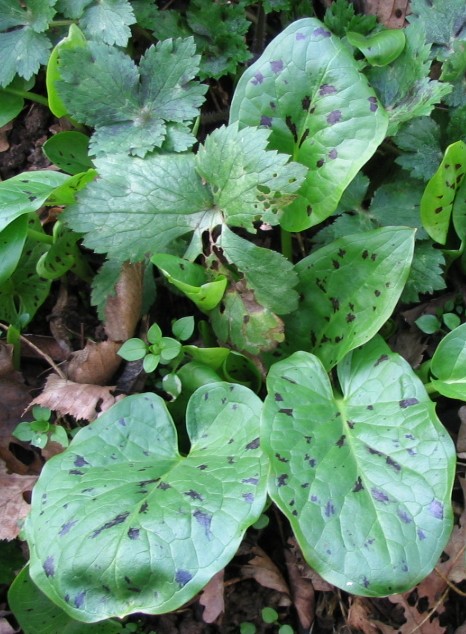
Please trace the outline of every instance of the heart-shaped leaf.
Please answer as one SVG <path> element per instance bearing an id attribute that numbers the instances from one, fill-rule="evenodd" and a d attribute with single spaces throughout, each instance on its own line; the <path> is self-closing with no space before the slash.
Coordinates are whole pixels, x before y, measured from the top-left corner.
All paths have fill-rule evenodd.
<path id="1" fill-rule="evenodd" d="M 337 369 L 342 395 L 333 393 L 331 383 L 320 361 L 310 353 L 298 352 L 271 367 L 268 379 L 268 392 L 263 411 L 263 447 L 271 462 L 269 494 L 288 518 L 306 559 L 312 567 L 328 581 L 351 593 L 370 596 L 379 596 L 406 591 L 429 574 L 435 565 L 450 535 L 452 524 L 450 497 L 455 465 L 455 453 L 453 443 L 436 416 L 434 407 L 423 385 L 405 360 L 391 351 L 381 338 L 377 337 L 365 346 L 349 354 Z"/>
<path id="2" fill-rule="evenodd" d="M 431 360 L 431 371 L 436 377 L 432 382 L 432 386 L 441 394 L 450 398 L 462 400 L 466 400 L 466 323 L 454 329 L 444 337 L 439 344 Z"/>
<path id="3" fill-rule="evenodd" d="M 262 126 L 271 130 L 270 147 L 289 154 L 296 160 L 309 168 L 306 179 L 299 191 L 300 196 L 285 209 L 280 224 L 289 231 L 300 231 L 321 222 L 335 210 L 342 193 L 360 169 L 373 154 L 385 136 L 388 119 L 375 94 L 346 46 L 317 19 L 305 18 L 291 24 L 271 42 L 257 62 L 248 68 L 239 81 L 232 101 L 230 121 L 239 121 L 241 126 Z"/>
<path id="4" fill-rule="evenodd" d="M 285 317 L 286 339 L 281 351 L 309 350 L 316 354 L 328 370 L 340 361 L 349 351 L 366 342 L 375 335 L 391 314 L 400 296 L 408 276 L 414 248 L 414 230 L 403 227 L 386 227 L 341 238 L 318 250 L 302 260 L 295 267 L 300 280 L 297 289 L 302 298 L 298 311 Z"/>
<path id="5" fill-rule="evenodd" d="M 175 609 L 195 595 L 234 555 L 246 529 L 257 520 L 265 505 L 267 461 L 259 447 L 259 421 L 261 400 L 245 387 L 223 383 L 203 386 L 191 397 L 187 412 L 187 426 L 192 448 L 186 458 L 179 456 L 174 425 L 162 399 L 151 393 L 127 397 L 77 434 L 66 451 L 47 462 L 36 486 L 26 530 L 31 552 L 31 577 L 47 596 L 75 619 L 90 622 L 134 612 L 159 613 Z"/>

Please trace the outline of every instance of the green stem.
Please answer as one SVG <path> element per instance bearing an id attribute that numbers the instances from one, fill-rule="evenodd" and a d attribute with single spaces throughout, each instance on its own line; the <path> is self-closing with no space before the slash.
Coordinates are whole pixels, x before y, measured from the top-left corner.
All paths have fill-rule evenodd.
<path id="1" fill-rule="evenodd" d="M 28 91 L 19 90 L 7 87 L 2 89 L 4 92 L 18 96 L 35 102 L 45 106 L 49 108 L 48 100 L 44 97 L 35 93 Z"/>
<path id="2" fill-rule="evenodd" d="M 68 19 L 65 19 L 61 20 L 54 20 L 49 23 L 49 28 L 59 27 L 64 26 L 71 26 L 69 25 L 74 24 L 77 22 L 74 20 Z"/>
<path id="3" fill-rule="evenodd" d="M 292 250 L 292 244 L 291 233 L 281 228 L 281 252 L 288 260 L 292 262 L 293 257 Z"/>
<path id="4" fill-rule="evenodd" d="M 7 343 L 13 345 L 13 357 L 12 355 L 13 367 L 17 370 L 19 370 L 20 366 L 21 351 L 20 342 L 20 332 L 17 328 L 12 325 L 10 325 L 7 330 L 7 335 L 6 337 Z"/>
<path id="5" fill-rule="evenodd" d="M 27 228 L 27 236 L 32 239 L 36 241 L 52 245 L 54 241 L 53 242 L 53 237 L 45 233 L 31 229 Z"/>

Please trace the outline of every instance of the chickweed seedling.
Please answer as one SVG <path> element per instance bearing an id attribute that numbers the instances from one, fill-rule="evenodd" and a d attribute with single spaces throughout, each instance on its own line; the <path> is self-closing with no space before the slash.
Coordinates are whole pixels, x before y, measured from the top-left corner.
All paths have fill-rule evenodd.
<path id="1" fill-rule="evenodd" d="M 51 409 L 35 405 L 32 410 L 33 420 L 29 422 L 23 422 L 18 425 L 13 432 L 13 436 L 24 442 L 29 442 L 34 446 L 43 449 L 50 440 L 58 443 L 64 447 L 68 446 L 69 442 L 66 430 L 62 426 L 51 423 L 50 420 L 52 414 Z"/>

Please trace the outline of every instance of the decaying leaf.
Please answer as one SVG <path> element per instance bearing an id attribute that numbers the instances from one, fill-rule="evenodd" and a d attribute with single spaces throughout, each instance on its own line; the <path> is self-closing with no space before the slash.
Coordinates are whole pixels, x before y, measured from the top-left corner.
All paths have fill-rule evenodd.
<path id="1" fill-rule="evenodd" d="M 357 630 L 365 634 L 377 634 L 380 628 L 378 622 L 374 620 L 374 616 L 371 601 L 364 597 L 357 596 L 352 600 L 346 621 L 346 625 L 353 631 Z"/>
<path id="2" fill-rule="evenodd" d="M 111 380 L 122 361 L 117 352 L 122 345 L 113 341 L 108 340 L 96 343 L 97 342 L 88 341 L 84 349 L 73 352 L 71 360 L 67 368 L 67 376 L 69 380 L 78 383 L 84 383 L 96 385 L 104 385 Z"/>
<path id="3" fill-rule="evenodd" d="M 403 608 L 406 621 L 398 630 L 398 634 L 411 634 L 415 631 L 418 634 L 443 634 L 446 628 L 439 623 L 438 615 L 433 611 L 421 612 L 418 601 L 411 605 L 412 601 L 409 599 L 410 593 L 404 593 L 391 596 L 389 598 L 391 602 L 398 605 Z"/>
<path id="4" fill-rule="evenodd" d="M 408 7 L 408 0 L 365 0 L 366 9 L 365 12 L 377 16 L 380 22 L 388 28 L 399 28 L 403 27 Z"/>
<path id="5" fill-rule="evenodd" d="M 224 595 L 224 570 L 221 570 L 213 576 L 203 590 L 199 600 L 200 605 L 204 606 L 204 609 L 202 617 L 205 623 L 214 623 L 220 615 L 223 614 L 225 608 Z"/>
<path id="6" fill-rule="evenodd" d="M 117 399 L 111 392 L 116 388 L 113 386 L 102 386 L 87 384 L 82 384 L 63 379 L 52 373 L 48 378 L 43 392 L 38 397 L 34 399 L 31 405 L 39 405 L 50 408 L 62 415 L 68 414 L 79 420 L 87 420 L 92 421 L 101 413 L 107 410 L 115 403 Z"/>
<path id="7" fill-rule="evenodd" d="M 266 553 L 259 546 L 255 546 L 250 550 L 254 556 L 247 564 L 241 567 L 241 575 L 247 578 L 254 578 L 260 585 L 277 591 L 289 596 L 290 592 L 287 584 L 283 576 L 277 567 Z"/>
<path id="8" fill-rule="evenodd" d="M 11 626 L 5 618 L 0 618 L 0 634 L 15 634 L 16 630 Z"/>
<path id="9" fill-rule="evenodd" d="M 285 559 L 293 604 L 297 612 L 300 623 L 302 628 L 307 631 L 313 623 L 315 618 L 315 590 L 312 581 L 303 575 L 304 567 L 308 567 L 303 558 L 295 539 L 289 539 L 290 548 L 284 550 Z"/>
<path id="10" fill-rule="evenodd" d="M 3 492 L 0 500 L 0 539 L 9 540 L 15 539 L 18 535 L 19 531 L 19 526 L 18 522 L 24 518 L 29 512 L 29 504 L 23 499 L 23 493 L 31 490 L 37 480 L 37 476 L 28 476 L 12 473 L 8 473 L 6 465 L 3 461 L 0 461 L 0 490 Z"/>
<path id="11" fill-rule="evenodd" d="M 108 337 L 112 341 L 119 342 L 124 341 L 132 337 L 141 314 L 142 296 L 143 276 L 144 268 L 142 263 L 131 264 L 126 262 L 123 266 L 121 274 L 116 286 L 116 291 L 115 295 L 108 298 L 105 310 L 105 331 Z"/>

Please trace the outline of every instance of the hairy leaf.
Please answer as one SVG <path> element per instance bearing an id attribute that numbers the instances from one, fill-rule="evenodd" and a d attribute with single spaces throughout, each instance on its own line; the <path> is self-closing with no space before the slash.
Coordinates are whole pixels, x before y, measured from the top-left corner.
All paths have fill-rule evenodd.
<path id="1" fill-rule="evenodd" d="M 72 617 L 87 622 L 138 612 L 159 613 L 174 610 L 192 597 L 233 557 L 247 527 L 257 520 L 265 504 L 267 462 L 259 447 L 259 418 L 261 402 L 250 390 L 241 386 L 219 383 L 202 387 L 191 398 L 187 412 L 187 426 L 191 441 L 190 454 L 184 459 L 178 453 L 175 428 L 161 398 L 149 393 L 127 397 L 75 436 L 68 449 L 46 463 L 35 489 L 26 531 L 31 550 L 30 575 L 45 594 Z"/>
<path id="2" fill-rule="evenodd" d="M 89 145 L 94 155 L 117 152 L 126 152 L 140 156 L 163 144 L 168 137 L 170 126 L 177 125 L 172 133 L 176 135 L 178 129 L 184 131 L 187 142 L 176 147 L 176 151 L 186 150 L 195 140 L 188 128 L 188 124 L 197 114 L 207 88 L 192 79 L 198 71 L 199 57 L 196 53 L 193 38 L 167 40 L 149 48 L 141 58 L 138 68 L 130 57 L 117 48 L 96 42 L 88 42 L 87 46 L 61 50 L 60 54 L 61 64 L 60 69 L 62 80 L 56 83 L 58 93 L 70 114 L 78 120 L 96 128 Z"/>
<path id="3" fill-rule="evenodd" d="M 239 81 L 232 101 L 230 121 L 239 121 L 240 125 L 261 126 L 271 130 L 270 146 L 293 156 L 293 159 L 307 166 L 308 174 L 299 192 L 299 197 L 285 211 L 280 224 L 287 230 L 298 231 L 317 224 L 329 216 L 336 208 L 343 191 L 364 164 L 373 154 L 385 135 L 388 118 L 347 47 L 316 19 L 309 18 L 294 22 L 271 42 L 258 61 L 248 68 Z"/>
<path id="4" fill-rule="evenodd" d="M 374 29 L 377 24 L 377 18 L 373 15 L 360 15 L 355 13 L 353 4 L 345 0 L 335 0 L 327 9 L 324 16 L 324 23 L 333 33 L 343 38 L 347 31 L 353 31 L 364 34 Z"/>
<path id="5" fill-rule="evenodd" d="M 100 40 L 109 45 L 126 46 L 131 33 L 129 26 L 135 23 L 136 21 L 131 5 L 127 0 L 99 0 L 86 7 L 79 23 L 85 34 L 91 39 Z"/>
<path id="6" fill-rule="evenodd" d="M 268 392 L 263 411 L 263 446 L 270 459 L 269 494 L 290 521 L 295 535 L 309 564 L 329 582 L 349 592 L 360 595 L 379 596 L 405 591 L 420 581 L 432 570 L 449 538 L 452 526 L 450 497 L 454 474 L 455 454 L 453 443 L 437 417 L 423 385 L 405 360 L 392 352 L 381 338 L 377 337 L 365 346 L 349 354 L 337 368 L 342 394 L 334 393 L 324 368 L 316 356 L 301 351 L 272 366 L 267 380 Z"/>
<path id="7" fill-rule="evenodd" d="M 456 39 L 461 40 L 466 40 L 466 6 L 463 0 L 449 0 L 448 4 L 442 0 L 411 0 L 411 13 L 408 19 L 411 22 L 421 22 L 425 29 L 427 42 L 433 44 L 433 51 L 436 58 L 442 61 L 446 60 L 454 51 L 453 44 Z"/>
<path id="8" fill-rule="evenodd" d="M 202 249 L 201 236 L 203 232 L 223 224 L 254 230 L 253 222 L 264 218 L 277 222 L 277 215 L 299 186 L 305 168 L 295 163 L 287 163 L 289 157 L 272 151 L 266 151 L 267 131 L 249 128 L 239 131 L 235 125 L 218 129 L 208 138 L 196 157 L 191 154 L 150 155 L 144 159 L 117 155 L 95 160 L 100 179 L 88 186 L 78 197 L 78 204 L 67 209 L 62 215 L 75 231 L 86 234 L 85 245 L 100 253 L 107 252 L 117 260 L 140 260 L 148 253 L 162 252 L 176 239 L 194 231 L 193 245 L 188 259 L 195 259 Z"/>
<path id="9" fill-rule="evenodd" d="M 299 278 L 298 291 L 302 298 L 298 310 L 285 318 L 286 340 L 281 349 L 282 354 L 297 350 L 308 350 L 317 355 L 328 370 L 343 358 L 348 352 L 372 338 L 391 315 L 400 296 L 408 276 L 413 254 L 414 240 L 414 230 L 403 227 L 387 227 L 348 236 L 319 249 L 299 262 L 295 268 Z"/>

